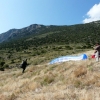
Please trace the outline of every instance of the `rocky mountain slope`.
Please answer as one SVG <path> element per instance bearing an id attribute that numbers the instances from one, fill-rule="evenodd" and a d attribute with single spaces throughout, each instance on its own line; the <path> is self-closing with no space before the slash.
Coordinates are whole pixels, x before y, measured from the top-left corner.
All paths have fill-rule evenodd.
<path id="1" fill-rule="evenodd" d="M 34 24 L 32 25 L 31 25 L 27 27 L 20 29 L 11 29 L 8 31 L 4 33 L 0 34 L 0 42 L 7 41 L 5 40 L 16 38 L 17 38 L 21 37 L 19 38 L 24 37 L 27 35 L 34 34 L 39 32 L 43 26 L 43 25 Z"/>
<path id="2" fill-rule="evenodd" d="M 85 35 L 81 35 L 85 38 L 84 36 L 87 36 L 87 34 L 90 34 L 88 38 L 92 39 L 91 38 L 91 35 L 93 35 L 92 38 L 97 36 L 98 38 L 100 31 L 100 21 L 96 21 L 94 22 L 84 24 L 70 25 L 71 26 L 64 25 L 62 26 L 58 25 L 60 26 L 55 25 L 45 26 L 46 25 L 33 24 L 27 27 L 25 27 L 21 29 L 11 29 L 8 31 L 4 33 L 0 34 L 0 42 L 7 41 L 11 39 L 15 39 L 22 38 L 30 36 L 33 37 L 33 34 L 38 35 L 38 34 L 42 35 L 43 34 L 47 34 L 49 36 L 52 32 L 58 39 L 57 34 L 61 35 L 59 34 L 68 34 L 68 38 L 72 36 L 74 35 L 72 34 L 76 35 L 76 37 L 82 34 L 83 34 Z M 94 42 L 94 39 L 93 40 Z"/>

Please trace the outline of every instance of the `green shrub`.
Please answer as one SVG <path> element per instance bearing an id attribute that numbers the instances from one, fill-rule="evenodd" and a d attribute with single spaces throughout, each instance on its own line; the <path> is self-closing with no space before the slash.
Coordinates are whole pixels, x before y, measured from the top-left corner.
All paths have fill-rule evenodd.
<path id="1" fill-rule="evenodd" d="M 0 70 L 3 71 L 4 71 L 4 66 L 2 66 L 6 63 L 4 61 L 0 61 Z"/>
<path id="2" fill-rule="evenodd" d="M 69 46 L 65 46 L 66 49 L 68 50 L 72 50 L 73 48 Z"/>
<path id="3" fill-rule="evenodd" d="M 49 76 L 45 76 L 42 82 L 41 81 L 41 85 L 47 85 L 53 82 L 54 82 L 54 77 Z"/>
<path id="4" fill-rule="evenodd" d="M 6 63 L 4 61 L 0 61 L 0 65 L 1 67 Z"/>
<path id="5" fill-rule="evenodd" d="M 3 67 L 5 68 L 9 68 L 9 65 L 8 64 L 4 64 Z"/>
<path id="6" fill-rule="evenodd" d="M 13 58 L 11 61 L 11 64 L 15 63 Z"/>
<path id="7" fill-rule="evenodd" d="M 0 71 L 4 71 L 4 67 L 0 67 Z"/>

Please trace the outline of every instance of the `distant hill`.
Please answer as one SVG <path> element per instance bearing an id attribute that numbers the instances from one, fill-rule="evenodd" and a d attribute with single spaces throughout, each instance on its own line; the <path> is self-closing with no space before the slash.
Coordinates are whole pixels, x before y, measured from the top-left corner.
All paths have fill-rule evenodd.
<path id="1" fill-rule="evenodd" d="M 70 25 L 70 26 L 65 25 L 61 26 L 53 25 L 48 26 L 35 24 L 29 26 L 21 29 L 12 29 L 4 33 L 0 34 L 0 42 L 1 42 L 0 46 L 1 48 L 6 47 L 6 48 L 13 47 L 18 47 L 22 46 L 20 47 L 26 46 L 26 47 L 43 45 L 54 44 L 68 44 L 72 43 L 76 44 L 79 43 L 83 43 L 89 46 L 90 46 L 96 43 L 96 42 L 100 42 L 100 21 L 97 21 L 93 22 L 85 24 Z"/>
<path id="2" fill-rule="evenodd" d="M 8 31 L 4 33 L 0 34 L 0 42 L 6 41 L 10 39 L 11 39 L 15 38 L 13 39 L 18 38 L 22 38 L 31 34 L 38 33 L 41 29 L 43 26 L 43 25 L 34 24 L 32 25 L 31 25 L 27 27 L 20 29 L 11 29 Z"/>

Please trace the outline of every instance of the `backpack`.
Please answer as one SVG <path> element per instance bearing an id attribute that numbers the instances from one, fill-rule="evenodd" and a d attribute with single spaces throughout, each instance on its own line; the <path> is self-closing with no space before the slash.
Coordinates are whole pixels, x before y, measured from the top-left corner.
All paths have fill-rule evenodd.
<path id="1" fill-rule="evenodd" d="M 20 68 L 23 68 L 23 64 L 20 64 Z"/>

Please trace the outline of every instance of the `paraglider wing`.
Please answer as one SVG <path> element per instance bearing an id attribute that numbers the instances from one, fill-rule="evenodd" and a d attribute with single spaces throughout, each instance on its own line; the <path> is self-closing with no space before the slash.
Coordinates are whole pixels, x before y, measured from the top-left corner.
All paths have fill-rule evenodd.
<path id="1" fill-rule="evenodd" d="M 86 54 L 81 54 L 83 55 L 75 56 L 64 56 L 56 58 L 52 60 L 51 60 L 49 64 L 60 63 L 60 62 L 64 62 L 72 60 L 75 61 L 80 60 L 84 60 L 88 58 Z"/>

